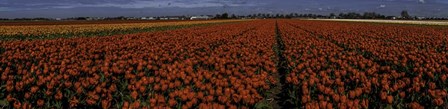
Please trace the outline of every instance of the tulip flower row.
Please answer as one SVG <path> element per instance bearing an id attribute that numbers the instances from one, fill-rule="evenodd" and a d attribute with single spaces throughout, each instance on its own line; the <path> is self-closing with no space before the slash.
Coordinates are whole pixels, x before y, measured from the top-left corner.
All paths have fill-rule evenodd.
<path id="1" fill-rule="evenodd" d="M 291 20 L 255 20 L 244 22 L 223 24 L 166 31 L 160 31 L 102 37 L 86 37 L 37 40 L 24 40 L 0 41 L 0 101 L 7 100 L 8 107 L 21 108 L 198 108 L 204 109 L 215 108 L 254 108 L 268 99 L 272 98 L 277 102 L 300 108 L 442 108 L 447 105 L 448 48 L 446 44 L 448 29 L 428 26 L 422 27 L 398 25 L 382 25 L 363 23 Z M 287 98 L 272 97 L 272 93 L 278 88 L 287 93 Z"/>
<path id="2" fill-rule="evenodd" d="M 295 64 L 291 65 L 293 69 L 302 68 L 302 70 L 292 70 L 291 75 L 292 80 L 299 79 L 296 83 L 301 83 L 302 79 L 308 80 L 313 73 L 307 73 L 311 71 L 320 74 L 320 70 L 307 69 L 309 64 L 314 67 L 323 68 L 324 73 L 335 76 L 336 78 L 330 78 L 331 82 L 344 88 L 338 91 L 346 94 L 348 99 L 348 106 L 366 106 L 372 108 L 380 108 L 391 107 L 402 108 L 441 107 L 447 104 L 447 83 L 446 79 L 448 70 L 447 67 L 448 62 L 447 55 L 448 48 L 446 46 L 447 39 L 445 35 L 448 31 L 447 29 L 440 28 L 407 26 L 397 25 L 380 25 L 360 23 L 325 22 L 317 21 L 283 21 L 285 38 L 294 38 L 285 40 L 301 40 L 285 46 L 295 47 L 308 45 L 301 48 L 291 48 L 292 53 L 288 55 Z M 313 106 L 322 105 L 322 101 L 326 101 L 325 96 L 325 91 L 331 92 L 331 89 L 338 90 L 333 84 L 328 90 L 324 82 L 323 92 L 303 91 L 298 96 L 302 97 L 299 104 L 307 104 L 308 98 L 307 94 L 311 92 L 311 100 L 314 92 L 318 99 Z M 337 99 L 329 97 L 334 106 L 343 107 L 343 105 L 334 103 Z M 321 75 L 317 81 L 322 82 L 326 81 Z M 351 99 L 355 102 L 362 105 L 351 105 Z M 353 86 L 365 88 L 351 90 Z M 321 60 L 312 61 L 313 57 Z M 360 97 L 369 101 L 358 100 Z M 337 77 L 341 74 L 348 76 Z M 323 95 L 324 100 L 318 98 Z M 293 86 L 305 86 L 302 84 Z M 318 90 L 320 86 L 316 86 Z"/>
<path id="3" fill-rule="evenodd" d="M 195 107 L 204 108 L 249 108 L 264 98 L 264 94 L 276 81 L 270 74 L 276 73 L 274 53 L 272 47 L 275 42 L 274 21 L 249 21 L 232 24 L 224 24 L 205 27 L 197 27 L 168 31 L 99 37 L 60 39 L 24 41 L 14 41 L 0 42 L 0 46 L 3 50 L 0 54 L 0 72 L 2 72 L 0 86 L 5 86 L 0 98 L 5 98 L 11 107 L 18 108 L 78 108 L 82 107 L 97 108 L 191 108 Z"/>
<path id="4" fill-rule="evenodd" d="M 0 40 L 16 40 L 39 39 L 67 38 L 74 37 L 101 36 L 108 36 L 118 34 L 128 34 L 148 31 L 163 30 L 168 30 L 171 28 L 180 28 L 192 26 L 221 23 L 230 22 L 236 22 L 242 20 L 212 20 L 210 21 L 181 21 L 159 22 L 128 22 L 130 23 L 109 21 L 109 22 L 104 21 L 100 23 L 90 22 L 79 22 L 65 23 L 61 22 L 61 24 L 57 23 L 48 22 L 48 24 L 38 24 L 34 25 L 31 21 L 29 25 L 23 24 L 0 25 Z"/>

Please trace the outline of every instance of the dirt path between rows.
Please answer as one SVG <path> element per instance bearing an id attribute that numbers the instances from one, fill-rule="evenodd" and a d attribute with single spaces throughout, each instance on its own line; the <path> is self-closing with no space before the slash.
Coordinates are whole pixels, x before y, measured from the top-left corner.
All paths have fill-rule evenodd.
<path id="1" fill-rule="evenodd" d="M 266 109 L 264 108 L 281 109 L 288 109 L 293 108 L 293 105 L 288 102 L 287 101 L 289 96 L 288 93 L 287 86 L 285 82 L 286 75 L 289 70 L 288 63 L 287 59 L 284 57 L 283 53 L 285 49 L 285 46 L 281 37 L 280 32 L 278 28 L 278 24 L 276 20 L 275 27 L 275 37 L 276 43 L 273 48 L 274 51 L 278 62 L 276 64 L 277 70 L 278 72 L 271 75 L 276 79 L 276 82 L 271 89 L 266 92 L 268 92 L 266 95 L 266 99 L 260 102 L 263 105 L 255 106 L 255 108 L 259 108 Z"/>

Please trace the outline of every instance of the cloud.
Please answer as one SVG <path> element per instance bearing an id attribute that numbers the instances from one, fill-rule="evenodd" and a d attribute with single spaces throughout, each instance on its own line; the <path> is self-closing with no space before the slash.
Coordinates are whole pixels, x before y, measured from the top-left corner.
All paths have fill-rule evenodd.
<path id="1" fill-rule="evenodd" d="M 425 0 L 419 0 L 419 3 L 425 3 Z"/>
<path id="2" fill-rule="evenodd" d="M 14 11 L 9 8 L 4 7 L 0 7 L 0 11 Z"/>
<path id="3" fill-rule="evenodd" d="M 1 4 L 0 3 L 0 7 L 16 10 L 40 9 L 58 8 L 62 8 L 67 9 L 67 8 L 88 7 L 106 7 L 129 8 L 133 8 L 131 9 L 140 8 L 166 8 L 170 7 L 187 8 L 214 7 L 227 7 L 250 6 L 256 6 L 261 4 L 252 0 L 249 4 L 249 0 L 59 0 L 61 1 L 55 0 L 43 0 L 38 2 L 30 0 L 7 0 Z"/>

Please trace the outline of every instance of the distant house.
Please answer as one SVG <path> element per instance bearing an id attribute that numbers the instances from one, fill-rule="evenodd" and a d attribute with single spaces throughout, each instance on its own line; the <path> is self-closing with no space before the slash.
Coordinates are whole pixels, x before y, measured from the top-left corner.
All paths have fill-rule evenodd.
<path id="1" fill-rule="evenodd" d="M 104 20 L 106 18 L 102 17 L 94 17 L 91 19 L 96 20 Z"/>
<path id="2" fill-rule="evenodd" d="M 166 16 L 164 17 L 160 17 L 160 20 L 184 20 L 187 18 L 183 16 Z"/>
<path id="3" fill-rule="evenodd" d="M 126 20 L 134 20 L 139 18 L 133 17 L 127 17 Z"/>
<path id="4" fill-rule="evenodd" d="M 416 20 L 420 20 L 427 19 L 425 17 L 416 17 Z"/>
<path id="5" fill-rule="evenodd" d="M 167 18 L 170 20 L 182 20 L 182 18 L 177 16 L 171 16 Z"/>
<path id="6" fill-rule="evenodd" d="M 163 20 L 169 20 L 169 18 L 165 17 L 161 17 L 158 19 Z"/>
<path id="7" fill-rule="evenodd" d="M 387 16 L 386 19 L 390 19 L 394 20 L 398 19 L 394 16 Z"/>
<path id="8" fill-rule="evenodd" d="M 156 20 L 156 18 L 154 17 L 141 17 L 141 20 Z"/>
<path id="9" fill-rule="evenodd" d="M 204 15 L 200 15 L 202 16 L 192 16 L 191 15 L 190 20 L 208 20 L 213 18 L 210 16 Z"/>

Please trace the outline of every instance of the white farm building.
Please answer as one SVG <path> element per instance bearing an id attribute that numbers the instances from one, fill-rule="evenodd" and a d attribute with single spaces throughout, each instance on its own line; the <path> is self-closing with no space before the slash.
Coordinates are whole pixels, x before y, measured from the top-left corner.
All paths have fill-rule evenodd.
<path id="1" fill-rule="evenodd" d="M 212 19 L 212 17 L 204 15 L 200 15 L 202 16 L 192 16 L 191 15 L 190 20 L 207 20 Z"/>

